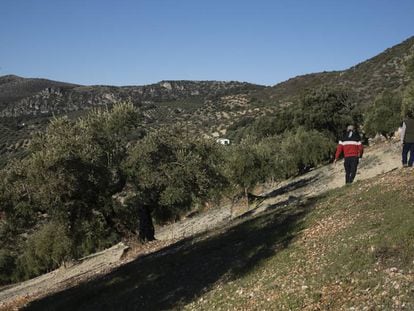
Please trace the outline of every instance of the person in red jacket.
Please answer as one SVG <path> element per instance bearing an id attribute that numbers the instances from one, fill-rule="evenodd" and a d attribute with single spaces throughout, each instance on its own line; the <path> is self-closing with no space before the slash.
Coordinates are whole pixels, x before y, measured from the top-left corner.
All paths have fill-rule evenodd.
<path id="1" fill-rule="evenodd" d="M 363 146 L 361 142 L 361 138 L 359 134 L 355 129 L 354 125 L 349 125 L 343 138 L 338 144 L 336 150 L 334 163 L 336 163 L 342 153 L 343 153 L 344 157 L 345 176 L 345 180 L 346 184 L 352 183 L 356 175 L 359 160 L 362 156 L 363 152 Z"/>

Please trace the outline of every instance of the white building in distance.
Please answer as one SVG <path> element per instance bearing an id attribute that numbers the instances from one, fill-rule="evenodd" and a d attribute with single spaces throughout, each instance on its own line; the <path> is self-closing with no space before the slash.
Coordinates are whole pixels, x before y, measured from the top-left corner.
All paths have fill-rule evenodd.
<path id="1" fill-rule="evenodd" d="M 215 141 L 223 145 L 228 145 L 230 144 L 230 140 L 226 138 L 220 138 Z"/>

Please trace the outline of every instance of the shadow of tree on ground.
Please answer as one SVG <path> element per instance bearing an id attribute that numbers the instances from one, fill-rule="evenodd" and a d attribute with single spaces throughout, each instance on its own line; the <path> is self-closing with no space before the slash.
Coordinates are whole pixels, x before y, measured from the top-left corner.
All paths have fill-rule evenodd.
<path id="1" fill-rule="evenodd" d="M 270 198 L 290 192 L 306 186 L 312 183 L 313 183 L 319 179 L 318 175 L 314 176 L 300 179 L 296 181 L 294 181 L 286 185 L 276 189 L 267 194 L 262 197 L 266 198 Z"/>
<path id="2" fill-rule="evenodd" d="M 289 245 L 293 238 L 300 232 L 304 216 L 311 210 L 312 202 L 309 201 L 305 204 L 272 210 L 248 220 L 242 219 L 230 227 L 181 241 L 155 253 L 140 257 L 133 261 L 104 276 L 29 304 L 27 309 L 32 310 L 162 310 L 179 308 L 185 304 L 190 302 L 211 289 L 217 281 L 236 279 L 250 271 L 264 260 Z"/>

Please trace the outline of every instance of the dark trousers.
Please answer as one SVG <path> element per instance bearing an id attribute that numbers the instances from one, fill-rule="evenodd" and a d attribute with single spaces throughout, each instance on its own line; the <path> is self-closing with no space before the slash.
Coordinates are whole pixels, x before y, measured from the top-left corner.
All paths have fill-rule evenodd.
<path id="1" fill-rule="evenodd" d="M 345 173 L 345 180 L 347 184 L 350 183 L 352 183 L 356 175 L 358 163 L 359 163 L 359 158 L 357 157 L 345 157 L 344 161 Z"/>
<path id="2" fill-rule="evenodd" d="M 403 144 L 402 153 L 402 164 L 404 165 L 413 166 L 414 160 L 414 143 L 405 143 Z M 410 155 L 408 161 L 407 163 L 407 160 L 408 154 L 410 151 Z"/>

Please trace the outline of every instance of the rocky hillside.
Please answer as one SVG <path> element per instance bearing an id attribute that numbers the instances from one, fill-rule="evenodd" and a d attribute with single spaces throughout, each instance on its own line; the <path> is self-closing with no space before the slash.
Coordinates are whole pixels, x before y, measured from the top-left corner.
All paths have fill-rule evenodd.
<path id="1" fill-rule="evenodd" d="M 162 81 L 155 84 L 143 86 L 126 86 L 122 87 L 108 86 L 82 86 L 41 79 L 28 79 L 15 76 L 2 76 L 0 80 L 0 117 L 34 116 L 67 113 L 73 111 L 88 109 L 93 107 L 111 105 L 117 102 L 129 100 L 140 106 L 149 104 L 187 99 L 197 102 L 199 98 L 205 100 L 224 95 L 243 93 L 264 88 L 253 84 L 238 82 L 203 81 Z"/>
<path id="2" fill-rule="evenodd" d="M 42 92 L 53 89 L 68 90 L 73 89 L 77 85 L 72 84 L 54 81 L 43 79 L 28 79 L 20 77 L 13 75 L 8 75 L 0 77 L 0 110 L 4 110 L 15 103 L 17 103 L 21 100 L 28 98 Z"/>

